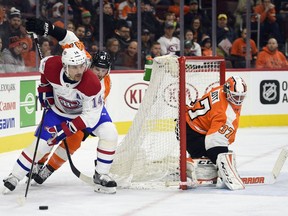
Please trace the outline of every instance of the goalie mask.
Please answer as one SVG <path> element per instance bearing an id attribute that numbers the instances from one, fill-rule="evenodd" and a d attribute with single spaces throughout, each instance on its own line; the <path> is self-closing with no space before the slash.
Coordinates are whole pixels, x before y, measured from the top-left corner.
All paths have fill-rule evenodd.
<path id="1" fill-rule="evenodd" d="M 78 70 L 79 77 L 84 71 L 86 71 L 88 67 L 88 63 L 87 58 L 85 53 L 79 49 L 75 47 L 70 48 L 64 49 L 64 50 L 62 54 L 62 61 L 64 68 L 66 76 L 70 79 L 76 81 L 80 81 L 76 78 L 75 80 L 75 76 L 77 75 L 77 70 Z M 72 74 L 72 69 L 76 74 Z"/>
<path id="2" fill-rule="evenodd" d="M 100 80 L 104 78 L 107 74 L 109 74 L 111 67 L 111 58 L 109 54 L 105 51 L 100 51 L 96 53 L 92 56 L 92 60 L 91 67 L 92 71 L 97 75 Z"/>
<path id="3" fill-rule="evenodd" d="M 247 92 L 247 86 L 245 82 L 241 77 L 237 76 L 232 76 L 225 82 L 224 87 L 224 92 L 226 93 L 226 97 L 229 102 L 237 106 L 243 105 L 242 104 L 243 102 Z"/>

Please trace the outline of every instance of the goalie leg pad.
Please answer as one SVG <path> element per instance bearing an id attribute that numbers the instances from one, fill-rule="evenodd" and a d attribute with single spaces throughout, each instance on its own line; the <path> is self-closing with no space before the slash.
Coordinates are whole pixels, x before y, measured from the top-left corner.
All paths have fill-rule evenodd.
<path id="1" fill-rule="evenodd" d="M 217 179 L 218 175 L 217 168 L 212 162 L 209 158 L 206 158 L 205 157 L 197 159 L 193 160 L 197 163 L 197 166 L 196 173 L 198 181 L 212 181 Z"/>
<path id="2" fill-rule="evenodd" d="M 193 182 L 198 184 L 216 184 L 217 179 L 218 175 L 217 168 L 212 162 L 209 158 L 203 157 L 201 158 L 193 159 L 191 158 L 187 158 L 187 175 L 192 181 Z"/>
<path id="3" fill-rule="evenodd" d="M 197 163 L 193 162 L 195 161 L 191 159 L 193 158 L 188 157 L 190 158 L 187 158 L 186 163 L 187 164 L 186 167 L 187 167 L 186 172 L 187 176 L 191 181 L 191 185 L 194 185 L 191 187 L 196 188 L 198 184 L 197 178 L 196 171 L 196 169 Z"/>
<path id="4" fill-rule="evenodd" d="M 219 179 L 217 182 L 217 187 L 221 189 L 224 185 L 231 190 L 238 190 L 245 189 L 244 183 L 242 181 L 237 171 L 236 166 L 235 154 L 233 152 L 229 152 L 227 153 L 222 153 L 218 155 L 216 163 L 218 168 L 218 171 Z"/>

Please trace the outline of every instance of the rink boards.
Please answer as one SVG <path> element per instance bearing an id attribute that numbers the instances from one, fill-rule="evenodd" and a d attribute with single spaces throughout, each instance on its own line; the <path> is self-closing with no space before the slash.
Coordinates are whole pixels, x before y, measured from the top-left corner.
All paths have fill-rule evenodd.
<path id="1" fill-rule="evenodd" d="M 1 74 L 0 81 L 0 90 L 1 94 L 0 105 L 0 153 L 22 148 L 31 143 L 36 126 L 40 121 L 42 110 L 37 98 L 37 88 L 40 77 L 38 73 L 25 73 L 25 77 L 22 73 L 6 76 Z M 288 71 L 270 71 L 230 70 L 226 72 L 226 78 L 233 75 L 239 75 L 246 81 L 248 88 L 248 93 L 241 112 L 240 127 L 279 126 L 288 126 Z M 126 134 L 141 103 L 149 83 L 143 80 L 143 71 L 114 71 L 111 73 L 112 89 L 106 103 L 107 108 L 111 117 L 116 125 L 119 134 Z"/>

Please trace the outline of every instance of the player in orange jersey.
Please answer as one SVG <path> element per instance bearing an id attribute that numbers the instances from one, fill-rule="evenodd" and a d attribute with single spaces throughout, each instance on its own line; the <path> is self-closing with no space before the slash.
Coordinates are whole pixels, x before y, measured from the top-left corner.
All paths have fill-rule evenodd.
<path id="1" fill-rule="evenodd" d="M 109 94 L 111 87 L 111 82 L 109 74 L 111 67 L 111 59 L 109 54 L 104 51 L 100 51 L 91 56 L 85 49 L 84 45 L 76 36 L 73 32 L 55 26 L 51 26 L 51 24 L 40 19 L 34 18 L 30 18 L 26 23 L 26 27 L 30 31 L 43 35 L 50 35 L 58 40 L 63 49 L 69 47 L 76 47 L 86 53 L 87 58 L 90 58 L 91 63 L 90 68 L 100 81 L 102 90 L 104 93 L 104 101 Z M 117 131 L 112 121 L 101 125 L 100 129 L 96 133 L 91 135 L 99 137 L 97 152 L 98 158 L 97 156 L 96 170 L 99 166 L 99 172 L 108 174 L 113 160 L 114 153 L 112 154 L 108 151 L 110 147 L 112 147 L 117 140 L 118 136 Z M 46 154 L 38 163 L 37 167 L 41 169 L 34 175 L 35 182 L 42 184 L 50 175 L 68 160 L 63 140 L 48 161 L 47 161 L 49 154 Z M 70 154 L 73 154 L 80 146 L 82 141 L 86 139 L 90 134 L 84 130 L 83 131 L 79 131 L 66 139 Z M 107 190 L 107 188 L 103 188 L 98 191 L 95 186 L 95 191 L 106 193 L 115 193 L 117 189 Z M 95 185 L 97 180 L 95 173 L 94 178 Z M 43 30 L 44 28 L 44 34 L 41 34 Z M 107 182 L 110 182 L 107 177 Z M 42 165 L 46 163 L 45 167 Z M 102 181 L 106 179 L 101 179 Z"/>
<path id="2" fill-rule="evenodd" d="M 234 142 L 239 123 L 239 120 L 242 104 L 247 92 L 247 87 L 243 79 L 238 76 L 231 76 L 225 83 L 225 84 L 212 89 L 195 102 L 187 106 L 186 118 L 187 126 L 187 150 L 191 157 L 187 162 L 188 175 L 197 185 L 197 180 L 202 179 L 207 179 L 211 180 L 218 177 L 217 182 L 217 187 L 227 187 L 232 190 L 241 189 L 245 188 L 243 183 L 237 171 L 235 163 L 235 156 L 233 152 L 229 151 L 228 146 Z M 197 171 L 197 165 L 204 163 L 207 164 L 206 168 L 201 166 Z"/>

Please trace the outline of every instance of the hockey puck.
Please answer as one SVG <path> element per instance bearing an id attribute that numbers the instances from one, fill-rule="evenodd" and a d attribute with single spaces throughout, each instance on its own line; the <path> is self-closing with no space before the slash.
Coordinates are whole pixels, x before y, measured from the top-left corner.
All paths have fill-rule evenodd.
<path id="1" fill-rule="evenodd" d="M 48 210 L 48 206 L 39 206 L 39 210 Z"/>

